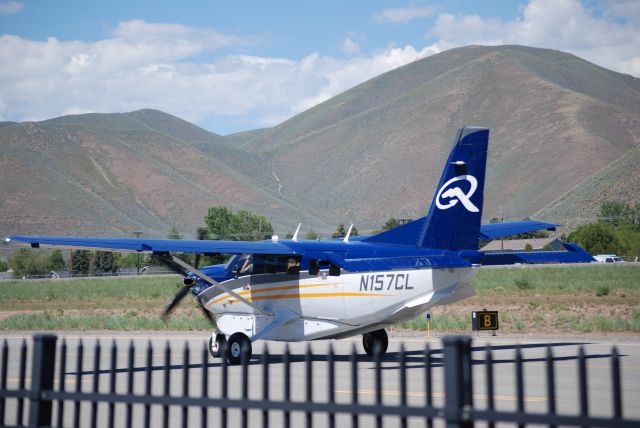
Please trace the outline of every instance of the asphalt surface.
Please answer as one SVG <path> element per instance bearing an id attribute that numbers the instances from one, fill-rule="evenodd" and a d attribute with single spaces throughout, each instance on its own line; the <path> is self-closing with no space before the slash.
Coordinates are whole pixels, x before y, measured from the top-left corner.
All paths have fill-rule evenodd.
<path id="1" fill-rule="evenodd" d="M 489 343 L 493 349 L 496 409 L 513 411 L 517 407 L 514 358 L 516 345 L 521 345 L 524 365 L 525 387 L 524 405 L 528 411 L 544 413 L 547 408 L 546 358 L 548 345 L 552 348 L 554 359 L 557 411 L 563 414 L 577 414 L 579 407 L 577 372 L 579 347 L 583 346 L 588 358 L 588 376 L 589 404 L 591 415 L 612 416 L 611 357 L 612 347 L 616 346 L 621 357 L 623 413 L 626 418 L 640 419 L 640 337 L 604 336 L 576 339 L 568 337 L 543 338 L 482 336 L 473 338 L 473 397 L 475 407 L 487 408 L 485 346 Z M 169 367 L 171 396 L 181 396 L 185 382 L 191 395 L 201 397 L 203 373 L 207 369 L 209 397 L 221 397 L 221 361 L 208 357 L 203 366 L 203 347 L 208 338 L 206 333 L 174 333 L 156 332 L 134 333 L 88 332 L 57 333 L 68 345 L 65 389 L 74 392 L 78 386 L 84 391 L 91 391 L 94 380 L 95 343 L 99 338 L 101 345 L 98 379 L 99 391 L 107 393 L 110 387 L 109 378 L 110 347 L 114 341 L 117 345 L 116 392 L 127 393 L 127 348 L 134 343 L 133 393 L 145 395 L 146 351 L 149 342 L 154 352 L 151 371 L 153 395 L 164 395 L 163 381 L 165 374 L 164 348 L 169 344 L 172 354 Z M 444 405 L 444 394 L 441 338 L 410 333 L 403 336 L 393 335 L 390 339 L 389 349 L 382 362 L 383 404 L 400 404 L 400 374 L 399 351 L 403 345 L 407 353 L 408 403 L 420 406 L 425 404 L 425 365 L 422 353 L 427 345 L 433 350 L 433 400 L 435 407 Z M 365 357 L 358 338 L 335 341 L 317 341 L 309 344 L 314 355 L 311 370 L 313 401 L 328 401 L 328 365 L 326 357 L 330 345 L 335 353 L 336 402 L 350 404 L 353 394 L 349 356 L 354 348 L 358 354 L 358 400 L 363 403 L 375 404 L 375 365 L 371 358 Z M 268 393 L 272 399 L 281 399 L 284 395 L 283 355 L 286 344 L 273 342 L 256 342 L 253 347 L 254 355 L 249 366 L 248 399 L 261 400 L 263 392 L 262 366 L 258 355 L 267 347 L 271 356 Z M 305 359 L 306 343 L 289 344 L 291 353 L 291 396 L 293 401 L 308 401 L 306 383 L 309 372 Z M 29 347 L 25 383 L 31 383 L 31 333 L 4 333 L 10 348 L 7 385 L 9 389 L 17 388 L 21 379 L 19 367 L 19 347 L 25 338 Z M 242 367 L 230 367 L 228 397 L 242 398 Z M 7 424 L 15 424 L 17 401 L 13 399 L 7 402 Z M 171 426 L 179 426 L 182 416 L 181 407 L 172 406 L 169 414 Z M 151 426 L 160 426 L 162 411 L 161 406 L 151 406 Z M 82 427 L 90 423 L 90 403 L 83 403 L 80 409 Z M 124 425 L 126 409 L 122 403 L 116 406 L 116 426 Z M 248 426 L 260 426 L 262 416 L 259 411 L 249 411 Z M 107 422 L 107 404 L 100 404 L 98 408 L 98 424 L 104 426 Z M 219 426 L 220 409 L 210 409 L 207 415 L 211 426 Z M 64 426 L 72 425 L 73 403 L 67 403 L 64 410 Z M 79 371 L 76 363 L 79 338 L 84 342 L 83 367 Z M 133 406 L 134 426 L 142 425 L 143 406 Z M 241 411 L 231 409 L 228 413 L 230 423 L 236 427 L 241 421 Z M 200 422 L 200 409 L 188 409 L 189 424 Z M 282 412 L 272 412 L 269 418 L 273 427 L 282 425 Z M 326 426 L 327 415 L 313 415 L 313 426 Z M 350 426 L 350 416 L 340 414 L 337 418 L 338 426 Z M 291 426 L 302 426 L 304 414 L 294 413 Z M 188 371 L 182 365 L 185 347 L 190 350 Z M 360 419 L 361 426 L 373 425 L 374 419 L 363 415 Z M 424 426 L 424 420 L 410 420 L 410 426 Z M 396 426 L 397 418 L 386 417 L 384 421 Z M 61 381 L 56 371 L 56 389 Z M 58 410 L 54 405 L 54 421 Z"/>

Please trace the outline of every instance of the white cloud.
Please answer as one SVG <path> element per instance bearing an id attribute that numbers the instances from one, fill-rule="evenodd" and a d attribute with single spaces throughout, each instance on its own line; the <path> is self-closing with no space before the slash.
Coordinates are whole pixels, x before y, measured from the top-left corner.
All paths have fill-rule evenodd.
<path id="1" fill-rule="evenodd" d="M 405 24 L 415 19 L 431 16 L 435 13 L 436 8 L 432 6 L 411 6 L 407 7 L 386 9 L 374 16 L 374 19 L 379 22 L 398 24 Z"/>
<path id="2" fill-rule="evenodd" d="M 418 50 L 411 46 L 401 47 L 390 46 L 372 54 L 343 59 L 312 53 L 298 60 L 244 55 L 214 56 L 217 48 L 245 46 L 256 40 L 222 34 L 210 29 L 201 29 L 171 24 L 150 24 L 143 21 L 130 21 L 119 24 L 111 37 L 92 43 L 76 41 L 63 42 L 52 37 L 44 41 L 33 41 L 10 35 L 0 36 L 0 84 L 5 110 L 1 113 L 12 120 L 38 120 L 71 113 L 129 111 L 141 108 L 156 108 L 203 125 L 220 117 L 243 118 L 253 126 L 271 126 L 372 77 L 435 52 L 433 47 Z M 203 61 L 203 53 L 212 53 L 209 61 Z M 349 48 L 355 52 L 355 43 Z"/>
<path id="3" fill-rule="evenodd" d="M 351 36 L 347 36 L 341 43 L 341 49 L 345 54 L 350 55 L 354 55 L 360 52 L 360 48 L 359 44 L 352 39 Z"/>
<path id="4" fill-rule="evenodd" d="M 640 32 L 635 25 L 611 18 L 593 16 L 578 0 L 531 0 L 523 10 L 522 16 L 510 21 L 480 17 L 473 15 L 455 15 L 444 13 L 439 14 L 435 24 L 429 31 L 429 36 L 436 38 L 438 47 L 444 49 L 471 44 L 491 45 L 516 44 L 555 49 L 572 53 L 594 63 L 613 70 L 640 76 Z"/>
<path id="5" fill-rule="evenodd" d="M 20 2 L 12 0 L 4 0 L 0 2 L 0 14 L 7 15 L 16 14 L 22 11 L 24 5 Z"/>
<path id="6" fill-rule="evenodd" d="M 602 3 L 603 12 L 605 16 L 616 18 L 631 22 L 640 23 L 640 3 L 636 0 L 609 0 Z"/>
<path id="7" fill-rule="evenodd" d="M 38 120 L 70 113 L 129 111 L 142 108 L 157 108 L 223 133 L 236 130 L 239 123 L 245 128 L 273 125 L 384 72 L 453 47 L 471 44 L 521 44 L 568 51 L 607 68 L 640 76 L 640 34 L 629 20 L 623 20 L 613 15 L 623 13 L 605 3 L 597 15 L 574 0 L 532 0 L 523 8 L 521 16 L 512 20 L 440 13 L 429 33 L 433 43 L 423 48 L 407 45 L 402 47 L 391 45 L 374 52 L 363 52 L 349 33 L 341 45 L 349 57 L 339 58 L 311 53 L 299 59 L 266 57 L 246 54 L 223 55 L 219 49 L 247 48 L 261 41 L 256 38 L 224 34 L 211 29 L 190 27 L 178 24 L 154 24 L 139 20 L 119 23 L 110 37 L 94 42 L 61 41 L 53 37 L 43 41 L 34 41 L 11 35 L 0 36 L 0 120 Z"/>

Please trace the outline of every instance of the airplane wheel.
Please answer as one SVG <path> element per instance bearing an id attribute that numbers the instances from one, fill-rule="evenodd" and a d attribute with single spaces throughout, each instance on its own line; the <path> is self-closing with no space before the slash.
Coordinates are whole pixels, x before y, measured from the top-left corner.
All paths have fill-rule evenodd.
<path id="1" fill-rule="evenodd" d="M 385 354 L 388 347 L 388 335 L 384 329 L 380 329 L 375 331 L 363 334 L 363 346 L 365 351 L 367 355 L 372 356 L 374 352 L 376 345 L 380 346 L 381 355 Z"/>
<path id="2" fill-rule="evenodd" d="M 249 338 L 243 333 L 238 332 L 231 335 L 228 340 L 227 353 L 227 359 L 230 365 L 236 365 L 240 363 L 242 359 L 242 349 L 246 346 L 248 353 L 248 358 L 250 358 L 252 353 L 251 348 L 251 342 Z"/>
<path id="3" fill-rule="evenodd" d="M 217 358 L 222 356 L 222 350 L 226 343 L 226 339 L 225 335 L 218 333 L 215 337 L 215 341 L 212 336 L 209 340 L 209 351 L 212 357 Z"/>

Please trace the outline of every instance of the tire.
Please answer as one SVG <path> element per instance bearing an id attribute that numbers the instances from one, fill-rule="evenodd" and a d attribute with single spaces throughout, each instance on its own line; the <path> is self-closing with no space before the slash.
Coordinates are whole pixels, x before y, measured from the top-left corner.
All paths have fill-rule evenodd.
<path id="1" fill-rule="evenodd" d="M 252 353 L 251 346 L 251 342 L 249 338 L 243 333 L 238 332 L 231 335 L 228 340 L 227 353 L 227 360 L 230 365 L 236 365 L 241 363 L 242 359 L 242 352 L 245 348 L 247 352 L 247 363 L 250 358 Z"/>
<path id="2" fill-rule="evenodd" d="M 363 334 L 363 347 L 367 355 L 373 356 L 377 346 L 379 346 L 381 356 L 385 354 L 387 350 L 388 346 L 388 335 L 384 329 L 380 329 L 375 331 Z"/>
<path id="3" fill-rule="evenodd" d="M 226 344 L 226 338 L 224 334 L 218 333 L 215 338 L 215 341 L 212 336 L 209 340 L 209 349 L 208 347 L 210 353 L 213 358 L 218 358 L 222 356 L 222 352 Z"/>

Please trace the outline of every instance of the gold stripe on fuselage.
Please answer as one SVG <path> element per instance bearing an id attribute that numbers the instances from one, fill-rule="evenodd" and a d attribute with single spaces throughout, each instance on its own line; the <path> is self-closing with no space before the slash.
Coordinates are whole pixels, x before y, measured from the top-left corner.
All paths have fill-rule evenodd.
<path id="1" fill-rule="evenodd" d="M 237 292 L 236 294 L 243 296 L 259 293 L 263 293 L 275 291 L 282 291 L 316 287 L 331 286 L 338 285 L 335 283 L 313 283 L 315 284 L 297 285 L 290 285 L 269 287 L 261 288 L 251 288 L 253 289 Z M 212 304 L 214 304 L 226 299 L 230 296 L 225 293 L 225 296 L 217 298 Z"/>
<path id="2" fill-rule="evenodd" d="M 249 301 L 266 300 L 286 299 L 299 298 L 299 299 L 310 298 L 337 297 L 379 297 L 390 296 L 387 294 L 378 294 L 354 292 L 339 292 L 335 293 L 306 293 L 302 294 L 298 293 L 284 294 L 261 296 L 249 296 L 245 298 Z M 226 300 L 228 304 L 240 302 L 239 300 L 232 298 L 228 295 L 218 299 L 206 305 L 207 306 Z"/>

